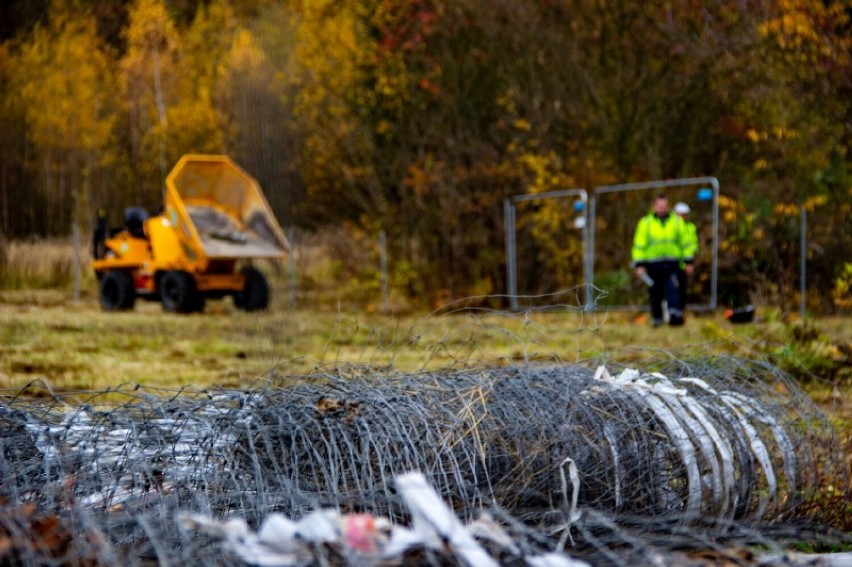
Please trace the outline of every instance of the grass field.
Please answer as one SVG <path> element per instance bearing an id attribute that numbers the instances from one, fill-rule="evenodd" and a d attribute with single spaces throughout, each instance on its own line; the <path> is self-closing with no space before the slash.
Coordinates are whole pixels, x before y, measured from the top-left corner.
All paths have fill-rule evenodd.
<path id="1" fill-rule="evenodd" d="M 189 315 L 165 314 L 158 303 L 138 302 L 133 312 L 102 313 L 91 281 L 77 303 L 70 290 L 0 290 L 0 389 L 13 392 L 27 385 L 31 395 L 133 387 L 176 389 L 241 388 L 264 382 L 285 383 L 305 374 L 337 370 L 350 364 L 407 371 L 529 361 L 602 362 L 635 362 L 662 354 L 677 358 L 727 354 L 769 361 L 794 375 L 841 429 L 852 434 L 852 319 L 828 317 L 805 323 L 786 322 L 769 310 L 754 324 L 732 326 L 721 315 L 693 316 L 683 328 L 650 329 L 642 315 L 623 313 L 584 313 L 570 309 L 564 312 L 511 315 L 504 312 L 463 309 L 463 303 L 427 314 L 384 315 L 355 308 L 290 307 L 285 284 L 277 284 L 269 312 L 248 314 L 235 309 L 229 300 L 209 302 L 205 313 Z"/>
<path id="2" fill-rule="evenodd" d="M 337 309 L 289 308 L 279 292 L 269 312 L 249 314 L 235 310 L 229 300 L 209 302 L 206 312 L 187 316 L 163 313 L 158 303 L 138 302 L 135 312 L 101 313 L 93 290 L 86 289 L 80 302 L 73 302 L 71 291 L 0 291 L 0 388 L 16 388 L 37 380 L 59 390 L 102 389 L 124 384 L 141 384 L 152 387 L 245 387 L 256 381 L 345 364 L 391 365 L 404 371 L 482 363 L 497 364 L 526 360 L 599 361 L 632 361 L 662 351 L 677 356 L 723 353 L 767 359 L 803 379 L 818 396 L 834 389 L 835 382 L 844 391 L 852 382 L 849 369 L 852 322 L 844 319 L 822 319 L 806 325 L 788 324 L 777 320 L 733 327 L 720 316 L 694 316 L 684 328 L 651 330 L 639 315 L 566 312 L 513 316 L 500 312 L 449 308 L 428 314 L 398 316 Z"/>
<path id="3" fill-rule="evenodd" d="M 67 401 L 87 401 L 86 391 L 131 390 L 138 386 L 152 393 L 215 388 L 245 388 L 261 384 L 285 385 L 322 372 L 345 372 L 354 365 L 377 372 L 388 366 L 407 371 L 539 361 L 596 364 L 604 362 L 633 363 L 661 355 L 681 359 L 725 354 L 767 360 L 793 374 L 833 423 L 852 473 L 852 320 L 828 317 L 804 324 L 786 322 L 771 312 L 754 324 L 732 326 L 719 315 L 690 317 L 686 327 L 651 329 L 641 315 L 622 313 L 608 314 L 571 311 L 522 315 L 451 307 L 428 314 L 396 316 L 343 309 L 292 308 L 286 304 L 286 289 L 278 289 L 270 311 L 253 315 L 236 310 L 229 300 L 209 302 L 205 313 L 189 315 L 165 314 L 158 303 L 137 303 L 136 311 L 121 313 L 101 313 L 93 290 L 86 288 L 80 302 L 74 302 L 70 290 L 0 290 L 0 393 L 44 396 L 60 392 Z M 100 395 L 98 402 L 122 401 L 122 394 Z"/>
<path id="4" fill-rule="evenodd" d="M 159 305 L 138 302 L 135 312 L 110 314 L 99 311 L 96 294 L 97 284 L 83 253 L 82 300 L 72 301 L 73 248 L 69 240 L 0 242 L 0 388 L 17 388 L 33 382 L 62 391 L 112 388 L 124 383 L 173 388 L 242 387 L 257 381 L 346 364 L 394 365 L 397 369 L 414 370 L 452 365 L 545 359 L 597 362 L 601 360 L 631 361 L 663 351 L 675 356 L 721 353 L 769 360 L 803 381 L 816 399 L 837 398 L 835 384 L 842 393 L 852 386 L 852 318 L 822 318 L 803 323 L 788 320 L 777 310 L 761 309 L 757 324 L 732 326 L 719 315 L 694 317 L 684 329 L 652 329 L 637 314 L 567 312 L 513 316 L 504 313 L 463 310 L 463 302 L 432 313 L 412 313 L 409 302 L 392 294 L 391 305 L 400 315 L 377 315 L 378 281 L 338 267 L 343 258 L 362 266 L 370 263 L 359 246 L 336 255 L 328 250 L 335 242 L 352 240 L 328 234 L 305 238 L 295 258 L 299 308 L 288 306 L 289 288 L 286 266 L 264 266 L 274 287 L 272 309 L 264 314 L 246 314 L 234 309 L 229 300 L 209 302 L 205 313 L 183 316 L 163 313 Z"/>

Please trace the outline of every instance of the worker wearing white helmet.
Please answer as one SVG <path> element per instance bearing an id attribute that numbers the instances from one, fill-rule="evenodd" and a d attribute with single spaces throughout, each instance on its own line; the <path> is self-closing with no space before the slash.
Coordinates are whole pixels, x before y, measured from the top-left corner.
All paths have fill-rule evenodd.
<path id="1" fill-rule="evenodd" d="M 680 269 L 678 273 L 679 289 L 681 296 L 681 304 L 685 309 L 687 302 L 687 276 L 692 274 L 694 264 L 694 260 L 699 244 L 696 225 L 689 220 L 689 216 L 691 212 L 689 205 L 683 202 L 678 202 L 674 207 L 674 211 L 683 219 L 687 234 L 686 243 L 684 250 L 684 258 L 680 264 Z"/>

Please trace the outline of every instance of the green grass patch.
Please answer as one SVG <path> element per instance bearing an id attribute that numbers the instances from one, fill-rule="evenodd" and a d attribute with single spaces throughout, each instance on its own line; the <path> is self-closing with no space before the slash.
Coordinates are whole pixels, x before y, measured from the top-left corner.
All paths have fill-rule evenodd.
<path id="1" fill-rule="evenodd" d="M 390 316 L 361 311 L 325 310 L 288 307 L 286 289 L 277 289 L 269 312 L 249 314 L 236 310 L 228 300 L 209 302 L 207 312 L 185 316 L 164 313 L 158 304 L 140 302 L 132 313 L 101 313 L 91 289 L 75 304 L 69 291 L 0 291 L 0 388 L 16 388 L 38 377 L 64 389 L 69 383 L 86 383 L 97 389 L 111 387 L 118 383 L 139 383 L 156 387 L 191 386 L 202 388 L 238 381 L 243 384 L 275 374 L 311 372 L 314 368 L 346 363 L 388 365 L 407 371 L 478 364 L 501 364 L 524 361 L 596 362 L 610 360 L 638 363 L 660 353 L 685 354 L 728 354 L 768 360 L 808 383 L 815 392 L 838 385 L 844 393 L 848 388 L 852 331 L 848 319 L 822 319 L 804 326 L 773 321 L 734 326 L 719 316 L 693 316 L 685 327 L 650 329 L 644 316 L 633 313 L 538 313 L 518 317 L 490 311 L 441 312 Z"/>
<path id="2" fill-rule="evenodd" d="M 235 309 L 229 300 L 209 303 L 205 313 L 184 316 L 164 313 L 158 304 L 140 302 L 132 313 L 102 313 L 91 290 L 75 303 L 69 290 L 17 290 L 0 292 L 0 389 L 13 393 L 28 385 L 26 395 L 39 396 L 73 392 L 79 402 L 116 403 L 127 401 L 121 392 L 102 394 L 102 390 L 128 390 L 136 386 L 157 393 L 214 388 L 246 388 L 261 384 L 283 385 L 326 370 L 345 372 L 348 365 L 391 366 L 400 371 L 459 368 L 471 365 L 568 362 L 592 365 L 609 362 L 642 364 L 653 359 L 732 355 L 770 361 L 796 376 L 833 423 L 852 469 L 852 379 L 848 375 L 852 320 L 840 318 L 819 319 L 804 325 L 775 320 L 732 326 L 720 315 L 690 316 L 686 327 L 650 329 L 646 316 L 630 313 L 591 313 L 571 312 L 512 315 L 491 311 L 457 311 L 385 316 L 373 312 L 288 306 L 286 286 L 277 285 L 269 312 L 248 314 Z M 843 497 L 833 485 L 820 494 L 821 499 Z M 832 525 L 852 531 L 849 518 L 834 518 Z"/>

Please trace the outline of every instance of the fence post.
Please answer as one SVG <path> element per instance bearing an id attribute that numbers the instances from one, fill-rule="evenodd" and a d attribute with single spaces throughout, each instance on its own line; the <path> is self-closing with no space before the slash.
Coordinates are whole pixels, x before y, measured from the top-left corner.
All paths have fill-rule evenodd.
<path id="1" fill-rule="evenodd" d="M 290 306 L 296 306 L 296 279 L 295 256 L 294 231 L 293 227 L 288 227 L 287 236 L 290 246 L 288 257 L 289 267 L 289 302 Z"/>
<path id="2" fill-rule="evenodd" d="M 380 275 L 382 299 L 382 309 L 383 313 L 387 313 L 389 309 L 388 271 L 387 242 L 386 233 L 383 228 L 380 232 Z"/>
<path id="3" fill-rule="evenodd" d="M 74 222 L 72 226 L 72 236 L 74 252 L 73 279 L 74 277 L 74 302 L 77 303 L 80 301 L 81 275 L 80 241 L 79 228 L 77 222 Z"/>
<path id="4" fill-rule="evenodd" d="M 509 310 L 514 312 L 518 310 L 516 268 L 515 219 L 515 206 L 513 202 L 510 198 L 504 198 L 504 226 L 505 236 L 506 258 L 507 288 L 506 292 L 509 298 Z"/>
<path id="5" fill-rule="evenodd" d="M 807 212 L 803 205 L 801 210 L 800 247 L 800 319 L 804 322 L 806 315 L 806 272 L 807 250 Z"/>

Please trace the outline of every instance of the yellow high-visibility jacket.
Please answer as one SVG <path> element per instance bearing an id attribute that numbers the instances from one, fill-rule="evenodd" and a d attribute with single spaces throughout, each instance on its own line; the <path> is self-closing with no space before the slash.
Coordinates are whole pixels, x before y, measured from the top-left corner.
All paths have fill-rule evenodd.
<path id="1" fill-rule="evenodd" d="M 684 220 L 674 213 L 669 213 L 665 219 L 658 218 L 652 211 L 640 220 L 635 231 L 632 252 L 632 266 L 640 266 L 652 262 L 665 261 L 692 262 L 698 245 L 697 238 L 697 232 L 691 233 Z"/>

